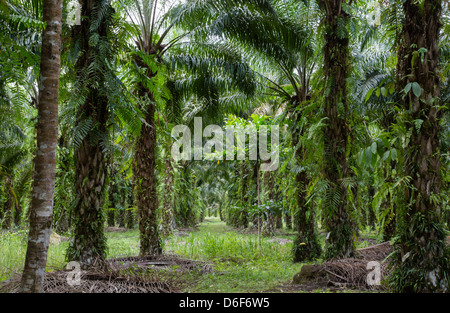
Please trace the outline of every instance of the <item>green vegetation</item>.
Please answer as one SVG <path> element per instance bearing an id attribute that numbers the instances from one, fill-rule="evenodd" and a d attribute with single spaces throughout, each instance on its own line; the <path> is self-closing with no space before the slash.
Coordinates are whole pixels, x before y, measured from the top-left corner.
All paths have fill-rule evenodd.
<path id="1" fill-rule="evenodd" d="M 214 263 L 217 273 L 187 276 L 186 291 L 248 291 L 275 290 L 294 276 L 304 264 L 319 264 L 357 257 L 357 248 L 388 241 L 394 268 L 386 285 L 391 292 L 448 292 L 450 288 L 448 240 L 450 217 L 450 4 L 443 0 L 326 0 L 0 0 L 0 281 L 22 273 L 20 292 L 40 292 L 47 270 L 62 269 L 68 261 L 78 261 L 85 270 L 110 258 L 175 253 L 185 258 Z"/>
<path id="2" fill-rule="evenodd" d="M 283 239 L 281 244 L 269 238 L 262 239 L 261 252 L 258 247 L 258 236 L 255 230 L 251 233 L 229 227 L 217 217 L 208 217 L 198 227 L 181 232 L 182 236 L 172 235 L 164 241 L 164 251 L 169 254 L 173 253 L 188 259 L 203 261 L 212 265 L 213 271 L 205 274 L 187 273 L 177 277 L 182 287 L 185 292 L 280 292 L 287 289 L 294 275 L 299 272 L 303 263 L 293 263 L 291 254 L 292 248 L 292 240 L 295 236 L 295 232 L 280 232 L 275 238 Z M 26 248 L 26 232 L 9 233 L 4 231 L 0 236 L 0 281 L 12 278 L 22 270 Z M 134 256 L 139 255 L 139 234 L 137 229 L 118 232 L 106 232 L 108 248 L 107 259 Z M 64 269 L 67 263 L 65 259 L 65 252 L 68 246 L 68 241 L 50 244 L 47 271 Z M 370 232 L 365 234 L 365 238 L 377 240 L 376 234 Z M 358 243 L 358 248 L 366 247 L 371 244 L 365 240 Z M 313 260 L 310 264 L 320 262 L 322 260 Z M 321 236 L 322 244 L 325 239 Z"/>

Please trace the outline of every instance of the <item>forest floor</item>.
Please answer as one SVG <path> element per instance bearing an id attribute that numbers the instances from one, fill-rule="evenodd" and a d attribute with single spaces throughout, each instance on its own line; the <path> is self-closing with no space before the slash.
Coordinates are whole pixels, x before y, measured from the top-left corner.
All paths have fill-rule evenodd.
<path id="1" fill-rule="evenodd" d="M 216 217 L 207 217 L 200 225 L 190 229 L 179 229 L 164 242 L 164 255 L 160 258 L 137 258 L 139 251 L 139 235 L 137 230 L 127 230 L 119 228 L 108 228 L 106 233 L 108 240 L 108 258 L 115 267 L 128 265 L 129 275 L 142 276 L 143 270 L 153 278 L 145 281 L 146 286 L 169 292 L 214 293 L 303 292 L 367 292 L 367 290 L 314 284 L 304 285 L 293 285 L 293 278 L 305 264 L 321 264 L 321 259 L 308 263 L 293 263 L 291 253 L 295 232 L 286 230 L 277 230 L 273 237 L 262 237 L 260 249 L 256 231 L 233 229 Z M 0 233 L 0 292 L 2 282 L 17 286 L 18 278 L 22 269 L 26 248 L 26 232 Z M 64 272 L 66 264 L 64 255 L 68 242 L 57 236 L 50 244 L 47 270 L 55 285 L 61 286 L 59 275 Z M 376 233 L 366 232 L 357 242 L 357 248 L 364 248 L 378 243 Z M 89 290 L 96 288 L 103 288 L 101 284 L 91 284 Z M 128 285 L 124 286 L 120 288 L 139 288 L 139 284 Z M 153 285 L 155 281 L 167 282 L 167 288 L 159 284 Z M 2 288 L 9 293 L 13 288 Z M 101 273 L 91 274 L 100 278 Z M 320 239 L 324 241 L 324 234 L 320 234 Z"/>

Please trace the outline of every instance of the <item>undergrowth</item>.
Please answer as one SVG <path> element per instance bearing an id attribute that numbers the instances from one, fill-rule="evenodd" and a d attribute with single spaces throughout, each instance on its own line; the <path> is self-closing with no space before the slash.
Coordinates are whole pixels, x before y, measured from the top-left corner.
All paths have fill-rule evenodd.
<path id="1" fill-rule="evenodd" d="M 197 229 L 192 229 L 187 232 L 174 234 L 164 240 L 164 253 L 174 253 L 184 258 L 209 262 L 215 269 L 209 273 L 199 275 L 195 272 L 186 274 L 182 277 L 184 290 L 188 292 L 249 292 L 280 291 L 283 286 L 289 284 L 295 274 L 299 272 L 303 263 L 292 263 L 292 241 L 295 237 L 295 232 L 278 232 L 276 236 L 281 242 L 272 240 L 273 238 L 262 238 L 260 250 L 256 232 L 245 232 L 230 228 L 217 218 L 209 217 Z M 0 232 L 0 282 L 22 272 L 26 250 L 27 236 L 26 231 Z M 135 256 L 139 255 L 139 234 L 137 229 L 121 232 L 106 232 L 108 245 L 107 258 Z M 62 269 L 66 266 L 65 253 L 68 246 L 68 241 L 63 241 L 58 244 L 50 243 L 47 266 L 47 271 Z M 362 241 L 356 245 L 362 247 L 367 245 L 367 241 Z M 369 234 L 369 238 L 376 239 L 376 234 Z M 322 260 L 314 260 L 310 263 L 316 263 Z M 323 234 L 319 239 L 323 243 Z"/>

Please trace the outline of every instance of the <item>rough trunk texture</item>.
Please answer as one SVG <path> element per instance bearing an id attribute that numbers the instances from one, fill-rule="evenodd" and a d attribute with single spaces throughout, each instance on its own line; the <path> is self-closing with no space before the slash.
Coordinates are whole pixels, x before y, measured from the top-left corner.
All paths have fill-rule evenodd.
<path id="1" fill-rule="evenodd" d="M 330 185 L 325 194 L 324 211 L 325 227 L 328 233 L 326 243 L 326 258 L 347 258 L 352 256 L 354 252 L 353 235 L 353 227 L 347 202 L 347 191 L 343 181 L 349 176 L 349 169 L 346 163 L 347 153 L 348 130 L 346 122 L 347 112 L 347 90 L 346 82 L 349 72 L 349 41 L 346 26 L 348 17 L 343 8 L 344 0 L 333 0 L 329 1 L 321 1 L 321 7 L 326 12 L 325 21 L 324 73 L 326 80 L 324 106 L 325 115 L 328 119 L 324 132 L 325 145 L 324 168 L 324 176 Z"/>
<path id="2" fill-rule="evenodd" d="M 115 225 L 116 219 L 115 214 L 116 216 L 116 201 L 114 193 L 115 194 L 116 193 L 115 186 L 116 186 L 115 179 L 117 172 L 114 168 L 110 168 L 110 176 L 108 190 L 108 203 L 109 201 L 108 210 L 106 216 L 107 225 L 110 227 L 114 227 Z"/>
<path id="3" fill-rule="evenodd" d="M 103 210 L 107 173 L 107 164 L 101 143 L 101 137 L 107 133 L 108 98 L 105 92 L 104 76 L 100 71 L 95 79 L 99 87 L 87 86 L 88 92 L 86 100 L 79 108 L 79 121 L 89 117 L 95 124 L 84 138 L 75 152 L 75 190 L 79 199 L 73 213 L 73 237 L 66 255 L 67 261 L 79 261 L 84 269 L 104 260 L 106 256 L 106 238 L 104 234 L 104 217 Z M 105 5 L 98 0 L 81 0 L 81 15 L 85 17 L 80 26 L 74 26 L 74 36 L 80 36 L 80 42 L 83 53 L 77 61 L 76 68 L 78 76 L 82 77 L 91 66 L 93 62 L 104 62 L 93 57 L 101 54 L 98 46 L 90 45 L 90 39 L 93 34 L 102 38 L 107 38 L 106 14 L 101 19 L 96 28 L 91 28 L 97 17 L 96 6 Z M 94 79 L 89 73 L 86 79 L 90 80 Z"/>
<path id="4" fill-rule="evenodd" d="M 37 133 L 37 148 L 34 163 L 34 177 L 30 217 L 30 227 L 24 269 L 19 291 L 28 293 L 33 292 L 41 292 L 44 281 L 47 256 L 53 216 L 53 201 L 56 173 L 56 152 L 58 140 L 58 112 L 61 38 L 62 26 L 62 0 L 43 0 L 43 19 L 46 25 L 42 35 L 42 42 L 39 90 Z"/>
<path id="5" fill-rule="evenodd" d="M 163 191 L 162 200 L 162 206 L 160 231 L 162 236 L 167 237 L 172 234 L 174 230 L 176 225 L 175 221 L 174 208 L 173 190 L 174 180 L 174 172 L 171 158 L 167 158 L 165 162 L 165 174 Z"/>
<path id="6" fill-rule="evenodd" d="M 110 227 L 114 227 L 115 225 L 115 212 L 114 208 L 110 207 L 109 209 L 108 207 L 107 220 L 107 225 Z"/>
<path id="7" fill-rule="evenodd" d="M 281 213 L 279 214 L 277 214 L 275 218 L 276 218 L 275 225 L 276 229 L 282 229 L 283 225 L 282 222 L 282 218 Z"/>
<path id="8" fill-rule="evenodd" d="M 81 148 L 76 151 L 76 178 L 75 187 L 79 200 L 74 212 L 73 225 L 73 239 L 66 258 L 70 261 L 79 261 L 84 268 L 94 265 L 97 262 L 105 259 L 106 255 L 106 239 L 104 233 L 104 225 L 103 208 L 106 174 L 107 176 L 107 167 L 104 154 L 101 149 L 100 145 L 94 146 L 89 143 L 90 136 L 83 141 Z"/>
<path id="9" fill-rule="evenodd" d="M 368 188 L 369 201 L 368 202 L 368 225 L 370 226 L 371 230 L 374 230 L 375 228 L 376 218 L 375 213 L 371 204 L 372 204 L 374 196 L 375 196 L 375 188 L 371 184 Z"/>
<path id="10" fill-rule="evenodd" d="M 314 259 L 320 257 L 321 253 L 321 248 L 316 235 L 314 212 L 311 203 L 307 204 L 307 190 L 310 180 L 306 171 L 300 171 L 295 175 L 296 190 L 295 194 L 296 206 L 294 214 L 294 222 L 296 227 L 297 235 L 293 245 L 293 256 L 294 262 L 301 262 Z M 292 139 L 293 146 L 296 147 L 296 153 L 295 157 L 299 167 L 306 158 L 306 148 L 302 147 L 300 143 L 300 138 L 302 134 L 300 130 L 296 130 L 293 134 Z M 296 117 L 297 125 L 299 125 L 299 117 Z"/>
<path id="11" fill-rule="evenodd" d="M 406 189 L 406 195 L 407 206 L 400 213 L 401 228 L 399 232 L 400 238 L 396 245 L 397 252 L 395 273 L 392 280 L 394 290 L 405 292 L 438 292 L 448 290 L 449 286 L 448 276 L 449 270 L 448 258 L 444 258 L 445 250 L 445 232 L 441 212 L 442 201 L 440 200 L 441 166 L 438 135 L 440 130 L 439 124 L 443 108 L 439 102 L 440 86 L 438 58 L 439 49 L 438 44 L 440 28 L 440 18 L 442 9 L 440 0 L 426 0 L 423 2 L 407 1 L 403 3 L 405 18 L 398 56 L 397 76 L 398 91 L 402 90 L 410 83 L 418 83 L 422 89 L 420 96 L 415 95 L 412 89 L 402 98 L 401 102 L 406 114 L 406 124 L 412 131 L 405 157 L 405 174 L 411 177 L 411 187 Z M 423 121 L 418 130 L 415 121 Z"/>
<path id="12" fill-rule="evenodd" d="M 249 224 L 249 218 L 247 208 L 249 204 L 249 200 L 248 189 L 249 183 L 251 183 L 249 172 L 249 168 L 245 162 L 241 162 L 240 166 L 241 174 L 241 179 L 240 181 L 241 185 L 240 189 L 241 193 L 240 197 L 241 199 L 241 204 L 243 209 L 241 212 L 240 224 L 239 226 L 243 228 L 248 228 Z"/>
<path id="13" fill-rule="evenodd" d="M 13 216 L 13 211 L 15 204 L 14 196 L 11 191 L 13 187 L 13 182 L 12 178 L 8 175 L 5 177 L 4 190 L 4 191 L 6 195 L 6 200 L 3 204 L 2 211 L 0 216 L 1 228 L 6 230 L 11 228 L 12 224 Z"/>
<path id="14" fill-rule="evenodd" d="M 284 220 L 285 220 L 286 227 L 288 230 L 292 229 L 292 222 L 291 211 L 289 208 L 286 212 L 285 210 L 284 216 Z"/>
<path id="15" fill-rule="evenodd" d="M 394 200 L 392 202 L 391 193 L 389 192 L 381 205 L 381 209 L 384 211 L 385 217 L 384 222 L 381 229 L 383 241 L 390 241 L 394 237 L 396 230 L 397 219 L 396 210 L 396 204 Z M 385 166 L 384 173 L 385 180 L 387 183 L 394 184 L 394 178 L 392 174 L 392 170 L 396 167 L 396 162 L 392 161 L 391 160 L 390 164 Z"/>
<path id="16" fill-rule="evenodd" d="M 155 152 L 156 146 L 155 104 L 152 92 L 147 90 L 142 86 L 140 86 L 140 96 L 148 101 L 146 108 L 145 122 L 142 126 L 140 135 L 137 139 L 135 147 L 134 164 L 134 171 L 136 187 L 136 202 L 139 218 L 140 244 L 140 255 L 157 255 L 162 253 L 160 238 L 157 221 L 158 198 L 157 189 L 157 184 L 155 172 L 156 166 Z M 155 75 L 149 70 L 148 77 L 152 77 Z"/>
<path id="17" fill-rule="evenodd" d="M 136 221 L 134 211 L 135 204 L 134 191 L 134 184 L 129 182 L 128 186 L 130 186 L 129 192 L 127 196 L 127 206 L 126 223 L 126 227 L 129 229 L 133 229 L 135 226 Z"/>
<path id="18" fill-rule="evenodd" d="M 23 210 L 21 206 L 20 199 L 15 199 L 13 196 L 13 205 L 15 209 L 14 210 L 13 220 L 14 224 L 16 227 L 20 225 L 22 217 Z"/>

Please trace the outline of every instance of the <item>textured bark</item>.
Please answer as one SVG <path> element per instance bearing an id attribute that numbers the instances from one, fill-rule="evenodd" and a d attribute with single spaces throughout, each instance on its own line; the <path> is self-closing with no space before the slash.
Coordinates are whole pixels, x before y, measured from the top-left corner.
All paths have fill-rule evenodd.
<path id="1" fill-rule="evenodd" d="M 58 140 L 58 112 L 61 38 L 62 24 L 62 0 L 43 0 L 43 20 L 47 23 L 42 35 L 42 44 L 40 72 L 37 131 L 37 148 L 34 163 L 34 180 L 32 190 L 32 195 L 29 236 L 24 268 L 19 291 L 24 293 L 41 292 L 44 281 L 48 249 L 52 223 L 53 209 L 53 201 L 56 173 L 56 152 Z"/>
<path id="2" fill-rule="evenodd" d="M 173 195 L 174 175 L 172 161 L 170 158 L 167 158 L 165 162 L 165 171 L 164 184 L 162 198 L 162 206 L 160 231 L 162 236 L 167 237 L 172 234 L 176 226 L 174 214 L 174 202 Z"/>
<path id="3" fill-rule="evenodd" d="M 391 197 L 390 193 L 388 193 L 385 200 L 381 207 L 385 212 L 386 216 L 381 230 L 382 234 L 383 241 L 390 241 L 393 237 L 395 234 L 395 230 L 396 218 L 395 213 L 391 207 Z"/>
<path id="4" fill-rule="evenodd" d="M 114 208 L 110 207 L 109 209 L 108 207 L 107 220 L 107 225 L 110 227 L 114 227 L 115 225 L 115 212 Z"/>
<path id="5" fill-rule="evenodd" d="M 8 174 L 5 178 L 4 189 L 6 196 L 6 200 L 3 204 L 2 211 L 2 215 L 0 215 L 0 222 L 2 222 L 1 227 L 3 229 L 10 229 L 12 225 L 13 214 L 13 210 L 15 205 L 14 195 L 12 193 L 13 183 L 12 179 Z"/>
<path id="6" fill-rule="evenodd" d="M 277 214 L 275 218 L 276 219 L 275 224 L 276 229 L 282 229 L 283 225 L 282 222 L 282 218 L 281 213 L 279 214 Z"/>
<path id="7" fill-rule="evenodd" d="M 380 208 L 384 211 L 385 219 L 381 229 L 383 241 L 390 241 L 394 237 L 396 230 L 397 219 L 396 210 L 396 202 L 392 200 L 390 191 L 386 196 L 382 203 Z M 385 166 L 384 171 L 384 175 L 386 183 L 395 184 L 394 179 L 392 171 L 396 166 L 396 161 L 392 161 L 387 165 Z"/>
<path id="8" fill-rule="evenodd" d="M 275 223 L 276 223 L 275 216 L 274 212 L 268 212 L 264 219 L 262 223 L 262 235 L 265 237 L 270 237 L 274 235 L 276 226 Z M 267 191 L 267 199 L 265 196 L 265 201 L 270 200 L 275 201 L 275 197 L 274 186 L 273 176 L 271 172 L 263 172 L 263 181 L 265 194 Z"/>
<path id="9" fill-rule="evenodd" d="M 156 163 L 155 158 L 156 136 L 156 128 L 154 115 L 155 111 L 154 100 L 150 92 L 149 94 L 150 102 L 147 108 L 145 119 L 146 124 L 142 125 L 141 133 L 136 142 L 135 151 L 134 173 L 136 181 L 136 202 L 138 210 L 139 220 L 140 242 L 140 255 L 146 255 L 161 254 L 162 252 L 157 222 L 158 197 L 157 192 L 157 185 L 155 171 Z"/>
<path id="10" fill-rule="evenodd" d="M 115 170 L 111 170 L 111 177 L 109 185 L 109 189 L 110 211 L 108 215 L 108 220 L 112 220 L 117 222 L 119 227 L 125 227 L 127 215 L 126 210 L 126 197 L 127 197 L 124 184 L 125 184 L 124 177 L 121 177 L 119 173 Z"/>
<path id="11" fill-rule="evenodd" d="M 106 239 L 104 233 L 103 203 L 104 199 L 105 183 L 107 172 L 107 167 L 104 154 L 100 145 L 93 146 L 90 142 L 90 135 L 85 139 L 80 147 L 76 152 L 76 176 L 75 189 L 79 199 L 74 211 L 73 222 L 73 238 L 67 254 L 68 261 L 80 261 L 84 269 L 95 264 L 99 261 L 104 260 L 106 256 Z"/>
<path id="12" fill-rule="evenodd" d="M 295 193 L 296 207 L 294 213 L 294 222 L 297 233 L 296 239 L 293 246 L 293 256 L 294 262 L 301 262 L 314 259 L 320 257 L 321 253 L 321 248 L 316 235 L 314 212 L 311 203 L 307 203 L 307 188 L 310 183 L 310 179 L 306 171 L 302 170 L 297 173 L 295 177 L 296 190 Z M 303 130 L 298 128 L 293 131 L 292 138 L 292 145 L 296 148 L 295 157 L 297 165 L 299 167 L 306 158 L 307 153 L 307 149 L 300 144 L 300 139 L 303 134 Z M 295 118 L 296 125 L 300 125 L 300 116 L 297 112 Z"/>
<path id="13" fill-rule="evenodd" d="M 349 176 L 349 169 L 346 163 L 348 132 L 346 121 L 347 111 L 347 90 L 346 82 L 349 72 L 349 42 L 345 27 L 348 18 L 343 9 L 344 0 L 333 0 L 329 1 L 321 1 L 321 6 L 325 13 L 325 36 L 324 59 L 324 72 L 326 80 L 324 106 L 325 115 L 328 119 L 324 132 L 325 145 L 324 168 L 324 175 L 329 184 L 325 197 L 324 208 L 325 227 L 328 233 L 326 243 L 326 259 L 351 257 L 354 251 L 353 236 L 353 227 L 348 210 L 347 193 L 343 180 Z"/>
<path id="14" fill-rule="evenodd" d="M 113 167 L 111 170 L 110 168 L 110 176 L 108 190 L 108 203 L 109 201 L 108 210 L 106 216 L 107 225 L 110 227 L 114 227 L 115 225 L 116 206 L 114 193 L 115 195 L 115 182 L 114 178 L 116 177 L 117 173 Z"/>
<path id="15" fill-rule="evenodd" d="M 19 195 L 15 195 L 15 197 L 13 194 L 10 195 L 11 199 L 11 207 L 14 208 L 14 213 L 12 217 L 13 219 L 14 224 L 16 227 L 20 225 L 21 220 L 23 211 L 21 206 L 20 199 L 16 198 Z M 11 194 L 13 189 L 14 188 L 12 178 L 11 180 L 11 190 L 10 188 Z"/>
<path id="16" fill-rule="evenodd" d="M 79 109 L 79 121 L 89 117 L 94 123 L 93 127 L 84 138 L 75 152 L 75 191 L 79 198 L 77 205 L 74 210 L 73 219 L 73 237 L 66 256 L 69 261 L 79 261 L 84 269 L 104 260 L 106 256 L 106 239 L 104 233 L 103 203 L 104 203 L 107 172 L 107 164 L 101 144 L 100 137 L 106 133 L 106 124 L 108 113 L 108 98 L 104 91 L 104 76 L 100 75 L 95 79 L 99 87 L 88 86 L 88 94 L 85 102 Z M 76 65 L 77 74 L 80 78 L 94 62 L 103 62 L 98 60 L 94 60 L 94 56 L 99 54 L 99 47 L 90 45 L 89 40 L 94 31 L 101 38 L 107 38 L 107 27 L 104 15 L 97 28 L 92 29 L 92 17 L 95 5 L 100 5 L 101 1 L 97 0 L 81 0 L 81 15 L 87 17 L 82 20 L 81 26 L 74 26 L 74 37 L 79 37 L 83 53 L 79 58 Z M 87 79 L 93 79 L 90 75 Z"/>
<path id="17" fill-rule="evenodd" d="M 134 211 L 135 202 L 134 193 L 134 185 L 133 183 L 129 183 L 130 188 L 129 192 L 127 196 L 127 206 L 126 221 L 126 225 L 127 229 L 133 229 L 135 226 L 136 221 Z"/>
<path id="18" fill-rule="evenodd" d="M 135 146 L 134 161 L 134 172 L 136 188 L 136 202 L 139 219 L 140 243 L 140 255 L 157 255 L 162 253 L 160 238 L 157 220 L 157 211 L 159 203 L 158 199 L 156 173 L 155 175 L 156 165 L 156 153 L 155 155 L 156 143 L 155 100 L 152 91 L 148 90 L 140 83 L 138 89 L 139 96 L 143 99 L 147 101 L 145 118 L 145 122 L 142 126 L 140 135 L 137 139 Z M 151 71 L 148 66 L 138 59 L 138 63 L 142 63 L 141 66 L 147 67 L 147 76 L 152 79 L 156 74 Z"/>
<path id="19" fill-rule="evenodd" d="M 449 265 L 444 257 L 445 245 L 445 236 L 444 225 L 441 214 L 442 205 L 439 199 L 441 183 L 441 166 L 439 144 L 440 119 L 443 111 L 439 102 L 440 86 L 438 58 L 439 51 L 438 44 L 440 28 L 441 0 L 424 0 L 422 9 L 415 1 L 404 1 L 403 6 L 405 17 L 398 56 L 397 77 L 398 90 L 402 90 L 410 83 L 417 82 L 423 90 L 419 98 L 411 91 L 400 101 L 406 114 L 406 125 L 412 130 L 410 140 L 406 152 L 404 164 L 405 174 L 411 177 L 412 188 L 406 188 L 406 197 L 407 205 L 401 217 L 402 227 L 397 248 L 398 255 L 395 277 L 399 278 L 394 285 L 397 291 L 414 292 L 432 292 L 448 290 L 449 286 L 448 277 Z M 418 131 L 414 121 L 418 120 L 424 121 Z M 422 54 L 417 52 L 422 48 Z"/>
<path id="20" fill-rule="evenodd" d="M 290 230 L 291 228 L 292 230 L 292 218 L 290 210 L 289 210 L 284 213 L 284 217 L 286 226 L 286 228 Z"/>
<path id="21" fill-rule="evenodd" d="M 368 193 L 369 199 L 368 204 L 368 225 L 370 226 L 371 230 L 374 230 L 375 228 L 376 217 L 373 208 L 372 204 L 375 193 L 375 189 L 371 184 L 368 188 Z"/>
<path id="22" fill-rule="evenodd" d="M 155 119 L 155 98 L 153 92 L 146 87 L 143 82 L 138 82 L 137 91 L 139 98 L 146 104 L 142 109 L 145 113 L 145 121 L 142 125 L 141 131 L 135 144 L 134 163 L 133 167 L 136 191 L 136 201 L 137 211 L 139 218 L 140 244 L 140 254 L 145 255 L 162 254 L 161 240 L 158 227 L 157 212 L 159 205 L 157 190 L 157 180 L 155 172 L 156 168 L 156 144 L 157 137 Z M 153 42 L 154 38 L 149 38 L 149 42 L 146 42 L 144 47 L 137 43 L 137 47 L 143 54 L 155 56 L 158 63 L 162 62 L 160 55 L 164 47 L 159 46 L 153 46 Z M 151 70 L 149 65 L 137 55 L 134 60 L 140 67 L 146 70 L 145 74 L 147 79 L 153 79 L 158 73 Z"/>
<path id="23" fill-rule="evenodd" d="M 249 204 L 248 187 L 251 182 L 249 173 L 249 169 L 246 163 L 247 162 L 241 162 L 240 166 L 241 174 L 241 181 L 240 179 L 241 186 L 240 190 L 241 194 L 240 196 L 241 202 L 242 207 L 244 208 L 241 213 L 240 224 L 239 226 L 243 228 L 248 228 L 249 222 L 249 217 L 248 213 L 247 208 Z"/>

